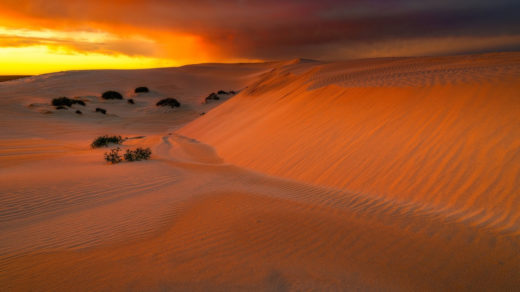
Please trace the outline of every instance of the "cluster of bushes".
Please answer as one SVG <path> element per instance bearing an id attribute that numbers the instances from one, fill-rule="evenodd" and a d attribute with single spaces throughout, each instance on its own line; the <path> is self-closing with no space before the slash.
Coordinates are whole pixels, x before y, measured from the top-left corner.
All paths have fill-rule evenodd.
<path id="1" fill-rule="evenodd" d="M 228 92 L 223 90 L 219 90 L 217 93 L 213 92 L 208 95 L 204 100 L 204 103 L 207 103 L 212 100 L 220 100 L 219 94 L 220 95 L 234 95 L 237 93 L 234 91 L 230 91 Z"/>
<path id="2" fill-rule="evenodd" d="M 110 150 L 112 151 L 104 153 L 104 157 L 107 162 L 114 164 L 122 162 L 123 160 L 131 162 L 134 161 L 149 160 L 152 153 L 150 148 L 143 148 L 139 147 L 134 150 L 127 149 L 122 158 L 120 154 L 121 150 L 119 147 L 112 149 Z"/>
<path id="3" fill-rule="evenodd" d="M 54 98 L 51 103 L 54 106 L 58 109 L 67 109 L 64 107 L 70 107 L 75 104 L 78 104 L 84 106 L 86 105 L 84 101 L 76 99 L 71 99 L 67 97 L 61 97 L 57 98 Z"/>
<path id="4" fill-rule="evenodd" d="M 103 135 L 105 136 L 100 136 L 95 139 L 91 144 L 91 148 L 95 148 L 106 147 L 110 145 L 111 144 L 122 144 L 123 140 L 124 141 L 121 136 L 113 136 Z"/>
<path id="5" fill-rule="evenodd" d="M 176 107 L 180 107 L 181 104 L 175 99 L 173 98 L 166 98 L 161 100 L 156 103 L 156 106 L 160 106 L 162 107 L 169 106 L 172 108 Z"/>

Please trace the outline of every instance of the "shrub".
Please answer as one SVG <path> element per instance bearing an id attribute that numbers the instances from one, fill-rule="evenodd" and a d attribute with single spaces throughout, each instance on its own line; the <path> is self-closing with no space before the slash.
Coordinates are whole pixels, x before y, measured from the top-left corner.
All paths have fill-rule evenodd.
<path id="1" fill-rule="evenodd" d="M 172 108 L 176 107 L 180 107 L 180 104 L 176 99 L 172 98 L 165 98 L 156 103 L 156 106 L 169 106 Z"/>
<path id="2" fill-rule="evenodd" d="M 96 148 L 105 147 L 112 143 L 113 144 L 122 144 L 123 140 L 121 136 L 113 136 L 103 135 L 105 136 L 100 136 L 95 139 L 91 144 L 91 148 Z"/>
<path id="3" fill-rule="evenodd" d="M 236 94 L 236 92 L 232 90 L 228 93 L 234 95 Z"/>
<path id="4" fill-rule="evenodd" d="M 221 90 L 220 91 L 219 89 L 218 94 L 230 94 L 228 92 Z"/>
<path id="5" fill-rule="evenodd" d="M 54 98 L 52 101 L 52 105 L 55 106 L 65 106 L 70 107 L 74 104 L 78 104 L 83 106 L 87 105 L 82 100 L 72 99 L 65 97 L 62 97 L 58 98 Z"/>
<path id="6" fill-rule="evenodd" d="M 135 104 L 134 100 L 133 99 L 129 99 L 126 101 L 130 104 Z"/>
<path id="7" fill-rule="evenodd" d="M 151 153 L 152 153 L 150 148 L 138 148 L 134 150 L 131 150 L 127 149 L 125 154 L 124 155 L 124 159 L 127 161 L 135 161 L 146 160 L 150 159 Z"/>
<path id="8" fill-rule="evenodd" d="M 144 93 L 149 92 L 149 89 L 146 87 L 139 87 L 135 88 L 134 92 L 137 93 Z"/>
<path id="9" fill-rule="evenodd" d="M 63 109 L 67 110 L 67 107 L 63 106 L 57 106 L 56 109 L 58 110 L 62 110 Z"/>
<path id="10" fill-rule="evenodd" d="M 123 161 L 120 155 L 119 154 L 121 150 L 118 146 L 117 148 L 113 149 L 109 152 L 104 153 L 104 157 L 106 161 L 112 163 L 110 164 L 115 164 Z"/>
<path id="11" fill-rule="evenodd" d="M 113 91 L 107 91 L 102 94 L 102 98 L 107 100 L 116 99 L 120 100 L 124 98 L 123 97 L 119 92 Z"/>
<path id="12" fill-rule="evenodd" d="M 219 96 L 217 94 L 213 93 L 212 93 L 206 97 L 205 100 L 206 103 L 211 100 L 220 100 Z"/>
<path id="13" fill-rule="evenodd" d="M 76 110 L 75 113 L 80 115 L 83 113 L 79 110 Z"/>
<path id="14" fill-rule="evenodd" d="M 99 112 L 103 114 L 106 114 L 106 110 L 101 108 L 96 108 L 95 112 Z"/>

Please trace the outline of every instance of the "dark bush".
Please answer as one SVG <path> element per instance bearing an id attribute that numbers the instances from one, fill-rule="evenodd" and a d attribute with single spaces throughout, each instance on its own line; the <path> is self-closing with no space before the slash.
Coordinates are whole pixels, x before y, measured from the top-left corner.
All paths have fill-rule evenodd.
<path id="1" fill-rule="evenodd" d="M 200 116 L 205 115 L 205 112 L 201 112 L 203 113 L 200 113 Z"/>
<path id="2" fill-rule="evenodd" d="M 76 110 L 75 112 L 76 114 L 80 114 L 81 116 L 82 112 L 80 110 Z"/>
<path id="3" fill-rule="evenodd" d="M 106 161 L 112 163 L 110 164 L 115 164 L 121 162 L 122 160 L 122 158 L 119 153 L 120 153 L 121 149 L 118 147 L 114 149 L 113 149 L 109 152 L 104 153 L 104 157 Z"/>
<path id="4" fill-rule="evenodd" d="M 91 148 L 97 148 L 109 146 L 109 144 L 122 144 L 123 140 L 121 136 L 113 136 L 103 135 L 105 136 L 100 136 L 95 139 L 91 144 Z"/>
<path id="5" fill-rule="evenodd" d="M 124 98 L 123 97 L 119 92 L 113 91 L 107 91 L 102 94 L 102 98 L 107 100 L 116 99 L 120 100 Z"/>
<path id="6" fill-rule="evenodd" d="M 127 149 L 125 154 L 124 155 L 124 159 L 127 161 L 135 161 L 146 160 L 150 159 L 151 153 L 152 153 L 150 148 L 138 148 L 134 150 L 131 150 Z"/>
<path id="7" fill-rule="evenodd" d="M 144 93 L 149 92 L 149 89 L 146 87 L 138 87 L 133 91 L 136 93 Z"/>
<path id="8" fill-rule="evenodd" d="M 165 106 L 169 106 L 172 108 L 176 107 L 180 107 L 180 104 L 176 99 L 172 98 L 165 98 L 156 103 L 156 106 L 160 106 L 164 107 Z"/>
<path id="9" fill-rule="evenodd" d="M 130 104 L 135 104 L 134 100 L 133 99 L 129 99 L 126 101 Z"/>
<path id="10" fill-rule="evenodd" d="M 211 100 L 220 100 L 219 96 L 217 94 L 213 93 L 212 93 L 206 97 L 205 100 L 206 103 Z"/>
<path id="11" fill-rule="evenodd" d="M 96 108 L 96 110 L 94 111 L 99 112 L 103 114 L 106 114 L 106 110 L 101 108 Z"/>
<path id="12" fill-rule="evenodd" d="M 68 108 L 64 106 L 57 106 L 56 109 L 58 110 L 62 110 L 63 109 L 67 110 Z"/>
<path id="13" fill-rule="evenodd" d="M 230 94 L 228 92 L 221 90 L 220 91 L 219 89 L 218 94 Z"/>
<path id="14" fill-rule="evenodd" d="M 236 92 L 232 90 L 228 93 L 234 95 L 236 94 Z"/>
<path id="15" fill-rule="evenodd" d="M 52 101 L 52 105 L 55 106 L 65 106 L 70 107 L 74 104 L 78 104 L 83 106 L 87 105 L 82 100 L 72 99 L 65 97 L 62 97 L 58 98 L 54 98 Z"/>

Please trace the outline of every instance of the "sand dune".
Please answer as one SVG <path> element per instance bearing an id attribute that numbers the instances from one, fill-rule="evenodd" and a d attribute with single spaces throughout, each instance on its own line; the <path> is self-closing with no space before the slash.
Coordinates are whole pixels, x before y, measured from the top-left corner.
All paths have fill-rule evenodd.
<path id="1" fill-rule="evenodd" d="M 498 229 L 518 234 L 520 225 L 519 135 L 520 127 L 520 102 L 518 98 L 520 75 L 520 59 L 517 53 L 460 57 L 391 59 L 360 61 L 312 66 L 303 74 L 291 74 L 291 65 L 281 66 L 266 74 L 261 81 L 213 112 L 182 129 L 180 133 L 191 136 L 216 147 L 219 154 L 228 162 L 274 175 L 343 189 L 352 192 L 393 199 L 405 203 L 410 202 L 441 211 L 460 213 L 461 220 L 469 220 Z"/>
<path id="2" fill-rule="evenodd" d="M 394 291 L 483 290 L 507 291 L 520 289 L 519 148 L 520 108 L 517 94 L 520 74 L 519 53 L 431 58 L 378 59 L 331 63 L 302 60 L 255 64 L 208 64 L 156 70 L 66 72 L 27 78 L 0 84 L 0 207 L 0 286 L 7 291 L 44 290 L 62 291 L 123 290 L 227 291 L 376 290 Z M 152 147 L 152 161 L 106 165 L 102 158 L 105 149 L 90 150 L 89 144 L 95 136 L 111 132 L 132 138 L 125 141 L 122 149 L 139 146 Z M 79 117 L 72 111 L 58 111 L 47 105 L 53 96 L 78 96 L 87 100 L 85 114 Z M 220 90 L 242 90 L 237 96 L 206 104 L 200 103 L 209 92 Z M 136 100 L 134 107 L 123 101 L 102 101 L 97 96 L 110 88 Z M 176 97 L 183 105 L 175 110 L 158 109 L 154 104 L 161 97 Z M 153 91 L 139 95 L 132 93 L 135 87 L 145 85 Z M 108 109 L 107 117 L 92 112 L 97 105 Z"/>

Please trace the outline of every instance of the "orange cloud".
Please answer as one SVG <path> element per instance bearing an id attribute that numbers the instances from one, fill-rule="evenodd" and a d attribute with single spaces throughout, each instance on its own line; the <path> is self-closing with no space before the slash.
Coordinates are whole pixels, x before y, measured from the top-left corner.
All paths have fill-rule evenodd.
<path id="1" fill-rule="evenodd" d="M 251 0 L 245 1 L 171 0 L 1 0 L 0 5 L 0 26 L 8 32 L 0 35 L 0 45 L 4 48 L 45 46 L 49 52 L 72 54 L 118 56 L 167 60 L 176 64 L 254 60 L 286 59 L 296 57 L 334 59 L 356 58 L 370 55 L 390 55 L 444 54 L 520 48 L 518 18 L 515 13 L 520 7 L 514 0 L 497 0 L 492 3 L 481 1 L 470 7 L 462 0 L 441 1 L 433 0 L 416 1 L 410 0 L 377 1 L 343 0 Z M 437 43 L 437 39 L 454 40 L 445 42 Z M 403 46 L 403 40 L 411 46 Z M 468 38 L 473 41 L 465 43 Z"/>

